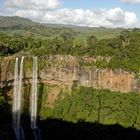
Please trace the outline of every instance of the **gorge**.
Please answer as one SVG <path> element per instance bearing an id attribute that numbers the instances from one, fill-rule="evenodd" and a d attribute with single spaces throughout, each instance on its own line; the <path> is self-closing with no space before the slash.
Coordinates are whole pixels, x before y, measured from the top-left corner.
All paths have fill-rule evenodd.
<path id="1" fill-rule="evenodd" d="M 47 136 L 44 132 L 43 124 L 40 123 L 47 118 L 52 118 L 61 119 L 65 121 L 77 123 L 80 120 L 85 120 L 85 122 L 92 122 L 96 121 L 101 124 L 120 124 L 126 127 L 133 127 L 139 129 L 139 110 L 138 112 L 139 96 L 138 94 L 139 90 L 139 81 L 136 74 L 133 72 L 128 72 L 121 69 L 116 69 L 98 68 L 93 65 L 95 62 L 103 60 L 105 61 L 109 61 L 109 58 L 95 57 L 86 57 L 82 58 L 65 55 L 52 55 L 54 56 L 34 57 L 29 56 L 21 57 L 6 57 L 1 59 L 0 76 L 1 81 L 0 84 L 1 88 L 6 87 L 11 87 L 7 94 L 10 98 L 14 92 L 13 102 L 14 100 L 13 109 L 13 123 L 15 132 L 17 139 L 24 139 L 26 140 L 28 135 L 32 135 L 32 139 L 40 140 L 43 134 L 43 139 L 45 140 Z M 26 114 L 30 120 L 27 124 L 28 129 L 24 126 L 24 120 L 21 114 L 23 115 Z M 121 115 L 117 112 L 122 112 L 122 117 Z M 115 117 L 119 115 L 121 119 Z M 29 130 L 31 134 L 27 134 L 27 132 Z M 36 123 L 39 118 L 39 124 Z M 122 122 L 125 115 L 126 117 Z M 110 110 L 112 112 L 110 115 Z M 127 123 L 124 121 L 126 119 Z M 25 132 L 25 137 L 24 134 L 24 130 Z M 89 61 L 91 65 L 89 65 Z M 86 107 L 88 104 L 88 108 Z M 123 114 L 124 112 L 127 114 Z"/>

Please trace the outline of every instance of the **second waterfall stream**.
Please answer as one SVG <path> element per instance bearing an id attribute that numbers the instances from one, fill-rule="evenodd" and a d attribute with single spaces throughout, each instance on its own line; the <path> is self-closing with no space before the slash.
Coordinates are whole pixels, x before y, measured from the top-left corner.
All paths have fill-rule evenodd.
<path id="1" fill-rule="evenodd" d="M 33 57 L 33 69 L 32 84 L 31 96 L 30 100 L 31 110 L 31 115 L 30 113 L 31 117 L 31 127 L 32 129 L 36 129 L 37 127 L 37 78 L 38 64 L 37 57 Z"/>
<path id="2" fill-rule="evenodd" d="M 40 131 L 38 127 L 37 126 L 37 99 L 38 101 L 37 94 L 37 80 L 38 76 L 37 78 L 38 74 L 38 62 L 37 57 L 33 57 L 33 69 L 32 84 L 32 88 L 31 92 L 30 105 L 31 107 L 30 108 L 31 112 L 30 110 L 31 122 L 31 128 L 33 131 L 34 136 L 35 140 L 41 140 Z"/>

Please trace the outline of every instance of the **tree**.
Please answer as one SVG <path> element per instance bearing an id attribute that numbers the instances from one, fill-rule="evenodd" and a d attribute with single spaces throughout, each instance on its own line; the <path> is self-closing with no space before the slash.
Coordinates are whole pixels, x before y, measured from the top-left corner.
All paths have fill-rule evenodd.
<path id="1" fill-rule="evenodd" d="M 74 40 L 74 37 L 72 33 L 68 32 L 64 32 L 59 36 L 62 37 L 64 41 L 70 40 Z"/>
<path id="2" fill-rule="evenodd" d="M 96 44 L 98 40 L 97 39 L 94 35 L 92 35 L 88 37 L 87 40 L 87 45 L 90 47 L 96 46 L 94 45 Z"/>
<path id="3" fill-rule="evenodd" d="M 120 34 L 120 38 L 122 42 L 123 47 L 125 47 L 129 45 L 130 41 L 130 31 L 127 30 L 123 30 Z"/>
<path id="4" fill-rule="evenodd" d="M 114 38 L 112 39 L 110 39 L 108 45 L 110 47 L 114 49 L 117 49 L 122 47 L 122 45 L 120 39 Z"/>

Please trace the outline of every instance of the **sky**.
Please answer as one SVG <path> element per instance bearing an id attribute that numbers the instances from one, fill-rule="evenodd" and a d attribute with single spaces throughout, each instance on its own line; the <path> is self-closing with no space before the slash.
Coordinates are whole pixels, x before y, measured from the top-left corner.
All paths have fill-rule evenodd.
<path id="1" fill-rule="evenodd" d="M 129 27 L 140 27 L 140 0 L 0 0 L 0 16 L 18 16 L 32 19 L 34 21 L 45 23 L 69 24 L 80 26 L 97 27 L 107 27 L 111 28 L 122 27 L 128 28 Z"/>

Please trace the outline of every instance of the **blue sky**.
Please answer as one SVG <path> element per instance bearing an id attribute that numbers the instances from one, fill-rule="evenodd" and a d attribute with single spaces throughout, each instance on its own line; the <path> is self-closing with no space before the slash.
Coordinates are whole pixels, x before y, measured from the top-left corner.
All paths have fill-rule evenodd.
<path id="1" fill-rule="evenodd" d="M 117 0 L 101 0 L 103 1 L 99 0 L 76 0 L 78 1 L 74 0 L 63 0 L 64 2 L 64 7 L 75 8 L 91 9 L 102 8 L 107 8 L 120 7 L 122 4 Z"/>
<path id="2" fill-rule="evenodd" d="M 140 14 L 140 0 L 88 0 L 0 0 L 0 15 L 18 16 L 30 18 L 37 21 L 41 22 L 58 23 L 66 24 L 71 22 L 71 24 L 83 26 L 93 26 L 120 27 L 125 26 L 132 27 L 139 26 Z"/>

